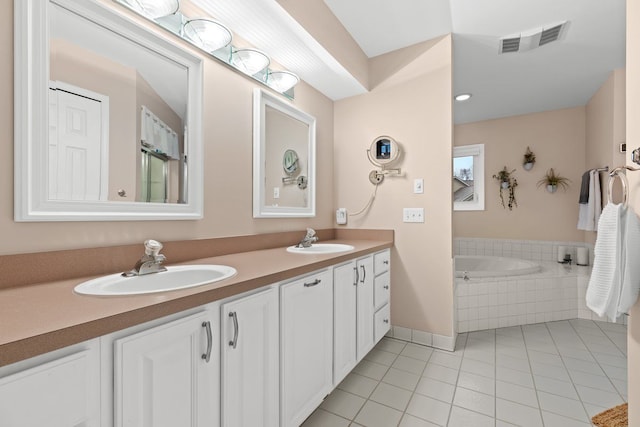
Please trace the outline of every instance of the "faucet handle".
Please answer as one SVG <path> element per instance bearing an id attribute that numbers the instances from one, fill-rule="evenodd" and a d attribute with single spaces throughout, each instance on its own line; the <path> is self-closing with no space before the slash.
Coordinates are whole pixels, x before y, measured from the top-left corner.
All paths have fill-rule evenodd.
<path id="1" fill-rule="evenodd" d="M 307 238 L 311 238 L 315 236 L 316 232 L 313 228 L 307 228 L 306 231 L 306 236 Z"/>
<path id="2" fill-rule="evenodd" d="M 145 248 L 145 254 L 153 257 L 157 257 L 158 256 L 160 251 L 163 247 L 163 245 L 159 242 L 155 240 L 149 239 L 144 242 Z"/>

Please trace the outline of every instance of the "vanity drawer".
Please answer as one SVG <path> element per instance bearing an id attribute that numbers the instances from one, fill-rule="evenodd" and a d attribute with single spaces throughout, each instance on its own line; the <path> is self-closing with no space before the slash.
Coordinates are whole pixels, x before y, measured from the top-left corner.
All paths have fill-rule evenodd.
<path id="1" fill-rule="evenodd" d="M 374 324 L 374 337 L 376 343 L 384 337 L 386 333 L 390 330 L 390 306 L 391 305 L 387 304 L 375 313 Z"/>
<path id="2" fill-rule="evenodd" d="M 374 278 L 374 304 L 376 310 L 380 308 L 389 302 L 390 292 L 390 273 L 388 271 Z"/>
<path id="3" fill-rule="evenodd" d="M 389 270 L 390 266 L 390 250 L 386 250 L 375 254 L 374 257 L 374 273 L 376 276 Z"/>

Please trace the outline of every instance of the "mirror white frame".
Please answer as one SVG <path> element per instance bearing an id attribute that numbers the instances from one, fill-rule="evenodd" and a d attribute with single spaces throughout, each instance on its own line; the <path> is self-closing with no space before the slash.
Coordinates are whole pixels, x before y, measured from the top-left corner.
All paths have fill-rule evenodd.
<path id="1" fill-rule="evenodd" d="M 316 145 L 316 118 L 298 109 L 289 103 L 271 94 L 256 88 L 254 92 L 253 117 L 253 218 L 260 218 L 314 217 L 316 213 L 316 167 L 315 163 Z M 308 156 L 306 160 L 308 167 L 306 173 L 308 180 L 308 203 L 306 207 L 277 206 L 267 206 L 265 202 L 266 190 L 266 144 L 266 129 L 265 110 L 267 106 L 272 108 L 294 119 L 304 123 L 308 126 Z M 282 171 L 282 163 L 269 166 Z"/>
<path id="2" fill-rule="evenodd" d="M 14 0 L 14 217 L 15 221 L 108 221 L 131 220 L 187 220 L 202 219 L 203 213 L 202 81 L 203 77 L 203 67 L 201 58 L 145 29 L 133 20 L 92 0 Z M 185 151 L 188 156 L 188 175 L 186 204 L 175 204 L 107 201 L 90 202 L 49 200 L 47 193 L 49 46 L 49 15 L 56 4 L 139 44 L 184 66 L 188 75 L 188 93 L 187 116 L 185 128 Z"/>

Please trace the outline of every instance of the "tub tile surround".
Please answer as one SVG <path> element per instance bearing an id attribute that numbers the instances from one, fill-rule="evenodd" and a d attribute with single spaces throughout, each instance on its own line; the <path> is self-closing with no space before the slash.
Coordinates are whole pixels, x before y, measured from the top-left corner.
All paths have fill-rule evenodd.
<path id="1" fill-rule="evenodd" d="M 455 282 L 455 314 L 457 318 L 454 322 L 459 333 L 481 330 L 579 318 L 584 319 L 605 321 L 586 307 L 585 298 L 591 270 L 591 266 L 567 266 L 557 263 L 557 254 L 558 246 L 565 246 L 575 261 L 577 247 L 587 247 L 590 255 L 590 263 L 593 264 L 593 245 L 577 242 L 522 241 L 513 240 L 470 238 L 455 238 L 454 249 L 456 255 L 497 256 L 518 258 L 539 262 L 543 269 L 538 273 L 528 275 L 471 279 L 466 281 L 458 277 Z M 628 318 L 624 316 L 616 322 L 626 324 Z"/>
<path id="2" fill-rule="evenodd" d="M 317 231 L 322 241 L 337 241 L 355 246 L 353 251 L 340 254 L 305 256 L 287 253 L 283 248 L 298 243 L 305 231 L 176 242 L 164 242 L 168 265 L 181 262 L 232 265 L 239 271 L 237 275 L 224 281 L 193 288 L 153 294 L 116 297 L 97 297 L 74 294 L 73 287 L 85 280 L 100 275 L 129 270 L 143 252 L 143 244 L 112 247 L 0 256 L 0 267 L 5 279 L 0 287 L 0 357 L 0 366 L 12 363 L 149 321 L 291 278 L 385 249 L 393 246 L 394 234 L 392 230 L 355 230 L 342 229 Z"/>

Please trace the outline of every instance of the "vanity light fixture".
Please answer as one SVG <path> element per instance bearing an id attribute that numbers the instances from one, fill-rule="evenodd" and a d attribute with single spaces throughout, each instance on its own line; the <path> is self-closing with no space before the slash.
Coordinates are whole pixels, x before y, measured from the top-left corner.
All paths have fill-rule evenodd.
<path id="1" fill-rule="evenodd" d="M 295 86 L 299 81 L 299 77 L 295 74 L 291 72 L 285 71 L 268 71 L 265 76 L 265 82 L 268 86 L 277 91 L 283 93 Z"/>
<path id="2" fill-rule="evenodd" d="M 244 49 L 232 50 L 230 62 L 232 65 L 242 72 L 250 76 L 254 75 L 268 67 L 270 63 L 270 58 L 264 53 L 256 49 L 246 48 Z"/>
<path id="3" fill-rule="evenodd" d="M 464 93 L 455 96 L 455 100 L 461 102 L 469 100 L 472 96 L 472 94 L 468 93 Z"/>
<path id="4" fill-rule="evenodd" d="M 203 18 L 197 18 L 186 21 L 183 26 L 183 32 L 185 37 L 202 49 L 210 53 L 227 46 L 231 43 L 232 37 L 231 31 L 225 26 L 219 22 L 211 19 Z"/>
<path id="5" fill-rule="evenodd" d="M 131 9 L 151 19 L 155 19 L 174 14 L 179 11 L 180 5 L 179 0 L 122 0 L 124 4 L 128 5 Z"/>

